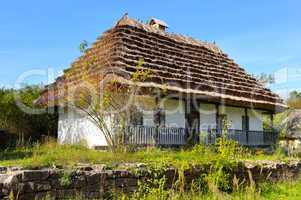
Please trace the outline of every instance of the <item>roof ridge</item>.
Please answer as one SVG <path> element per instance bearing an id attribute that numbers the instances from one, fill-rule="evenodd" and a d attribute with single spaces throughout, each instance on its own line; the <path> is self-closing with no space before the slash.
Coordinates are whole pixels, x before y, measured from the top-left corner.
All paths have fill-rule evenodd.
<path id="1" fill-rule="evenodd" d="M 127 12 L 121 19 L 117 21 L 115 27 L 127 25 L 139 28 L 145 30 L 145 31 L 155 33 L 169 38 L 174 40 L 178 42 L 184 42 L 193 45 L 201 46 L 206 48 L 214 52 L 214 53 L 225 54 L 218 46 L 213 43 L 194 38 L 190 36 L 180 34 L 176 33 L 170 33 L 156 28 L 138 21 L 137 19 L 131 18 L 128 17 Z"/>

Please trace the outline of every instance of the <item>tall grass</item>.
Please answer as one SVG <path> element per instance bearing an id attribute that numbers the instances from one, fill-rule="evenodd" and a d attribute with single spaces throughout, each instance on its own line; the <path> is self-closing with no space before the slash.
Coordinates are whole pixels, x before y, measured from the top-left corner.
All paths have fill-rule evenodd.
<path id="1" fill-rule="evenodd" d="M 61 166 L 66 167 L 73 166 L 79 163 L 98 164 L 104 164 L 113 165 L 117 163 L 129 162 L 132 163 L 140 162 L 156 166 L 161 166 L 172 165 L 179 168 L 188 167 L 192 165 L 219 163 L 222 165 L 226 162 L 231 164 L 241 160 L 285 160 L 290 159 L 277 151 L 275 154 L 268 155 L 261 153 L 252 152 L 244 148 L 240 147 L 235 143 L 230 141 L 221 141 L 215 146 L 208 146 L 198 145 L 191 149 L 183 150 L 173 150 L 167 149 L 151 148 L 130 152 L 122 151 L 115 153 L 90 149 L 82 145 L 61 145 L 54 142 L 48 142 L 44 144 L 39 144 L 29 147 L 20 147 L 13 150 L 0 151 L 0 166 L 20 166 L 30 168 L 44 167 Z"/>
<path id="2" fill-rule="evenodd" d="M 223 140 L 219 140 L 215 146 L 210 146 L 198 145 L 191 149 L 181 149 L 177 150 L 153 148 L 143 149 L 132 152 L 121 151 L 117 153 L 89 149 L 83 145 L 60 145 L 55 142 L 48 142 L 44 144 L 36 144 L 30 147 L 19 147 L 14 150 L 8 150 L 0 152 L 0 166 L 21 166 L 27 168 L 60 167 L 69 168 L 81 163 L 92 164 L 107 164 L 110 168 L 120 163 L 144 163 L 153 168 L 155 173 L 158 173 L 158 177 L 140 185 L 139 189 L 132 195 L 119 195 L 117 199 L 168 199 L 174 200 L 187 199 L 270 199 L 301 199 L 301 181 L 275 184 L 271 183 L 262 183 L 258 185 L 252 184 L 245 184 L 241 185 L 238 180 L 231 176 L 231 168 L 240 161 L 249 160 L 289 160 L 279 149 L 273 154 L 267 155 L 260 151 L 253 151 L 242 147 L 233 141 Z M 191 184 L 190 189 L 185 184 L 184 170 L 196 165 L 210 165 L 210 171 Z M 164 187 L 164 177 L 160 177 L 160 171 L 171 165 L 178 169 L 179 176 L 172 189 L 166 190 Z"/>
<path id="3" fill-rule="evenodd" d="M 149 187 L 143 184 L 139 188 L 134 194 L 130 195 L 119 195 L 119 199 L 127 200 L 131 199 L 136 200 L 188 200 L 233 200 L 293 200 L 297 200 L 301 199 L 301 180 L 296 181 L 290 181 L 277 183 L 265 182 L 267 183 L 262 183 L 256 186 L 254 185 L 248 185 L 240 188 L 236 190 L 231 193 L 226 193 L 212 188 L 206 191 L 203 191 L 199 189 L 196 190 L 192 189 L 187 192 L 179 192 L 178 190 L 170 189 L 165 191 L 161 184 L 157 185 L 157 187 Z"/>

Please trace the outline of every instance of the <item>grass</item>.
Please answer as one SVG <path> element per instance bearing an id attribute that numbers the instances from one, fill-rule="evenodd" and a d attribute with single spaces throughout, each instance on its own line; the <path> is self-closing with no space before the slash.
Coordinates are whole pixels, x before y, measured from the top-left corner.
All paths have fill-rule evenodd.
<path id="1" fill-rule="evenodd" d="M 71 167 L 79 163 L 100 164 L 104 164 L 113 165 L 117 163 L 122 163 L 126 162 L 133 163 L 143 163 L 155 165 L 174 165 L 176 166 L 206 164 L 213 163 L 222 160 L 229 162 L 236 162 L 242 160 L 286 160 L 290 159 L 280 152 L 269 155 L 253 152 L 246 152 L 245 149 L 238 148 L 231 143 L 222 145 L 218 147 L 205 147 L 201 145 L 189 150 L 172 150 L 153 148 L 137 151 L 132 153 L 126 152 L 121 152 L 115 153 L 104 151 L 93 150 L 79 145 L 60 145 L 54 142 L 50 142 L 42 145 L 38 144 L 32 147 L 28 147 L 18 148 L 14 150 L 8 150 L 0 152 L 0 166 L 19 166 L 27 168 L 49 167 L 56 166 Z"/>
<path id="2" fill-rule="evenodd" d="M 301 199 L 301 179 L 297 181 L 292 181 L 276 183 L 263 183 L 257 186 L 256 188 L 252 187 L 246 187 L 234 192 L 229 194 L 219 191 L 213 191 L 201 192 L 192 190 L 188 192 L 183 193 L 176 190 L 165 190 L 160 186 L 153 188 L 147 188 L 145 191 L 145 186 L 143 186 L 137 190 L 134 194 L 129 195 L 121 194 L 113 194 L 112 199 L 129 200 L 297 200 Z M 83 200 L 86 198 L 80 196 L 72 200 Z"/>
<path id="3" fill-rule="evenodd" d="M 132 196 L 124 196 L 120 199 L 172 199 L 173 200 L 188 199 L 254 199 L 258 200 L 263 199 L 301 199 L 301 180 L 295 182 L 271 183 L 261 183 L 255 187 L 247 185 L 242 188 L 238 188 L 230 193 L 223 192 L 224 191 L 217 188 L 220 183 L 216 178 L 225 182 L 222 184 L 235 185 L 230 181 L 222 180 L 224 174 L 219 174 L 219 169 L 224 166 L 229 165 L 248 160 L 253 161 L 268 160 L 287 161 L 293 159 L 286 156 L 281 149 L 276 150 L 273 154 L 266 155 L 261 151 L 251 151 L 241 147 L 232 141 L 221 140 L 214 146 L 208 146 L 198 145 L 191 149 L 183 150 L 173 150 L 154 148 L 145 149 L 132 152 L 121 151 L 117 153 L 89 149 L 80 145 L 60 145 L 54 142 L 49 142 L 42 145 L 37 144 L 31 147 L 23 147 L 0 152 L 0 166 L 19 166 L 27 168 L 38 168 L 60 166 L 66 168 L 75 166 L 79 163 L 96 164 L 106 164 L 112 167 L 119 163 L 143 163 L 160 168 L 172 165 L 181 169 L 194 165 L 209 164 L 216 167 L 216 172 L 212 171 L 213 174 L 208 174 L 206 178 L 206 183 L 209 189 L 204 192 L 200 187 L 187 193 L 180 193 L 179 190 L 164 190 L 161 184 L 147 188 L 147 184 L 143 183 L 144 189 L 138 191 Z M 64 182 L 68 183 L 67 177 Z"/>
<path id="4" fill-rule="evenodd" d="M 206 192 L 201 192 L 192 190 L 188 192 L 182 193 L 176 190 L 165 190 L 161 187 L 153 188 L 149 188 L 148 190 L 138 189 L 133 195 L 129 196 L 125 196 L 121 199 L 159 200 L 163 199 L 170 200 L 210 200 L 214 199 L 219 200 L 226 200 L 230 199 L 237 200 L 297 200 L 301 199 L 301 178 L 297 181 L 291 181 L 275 183 L 262 183 L 255 187 L 248 186 L 240 189 L 231 193 L 227 193 L 216 190 L 210 190 Z M 144 192 L 147 191 L 147 193 Z"/>
<path id="5" fill-rule="evenodd" d="M 263 199 L 267 199 L 274 200 L 272 199 L 283 200 L 297 200 L 301 199 L 301 179 L 297 180 L 299 181 L 290 181 L 274 184 L 268 183 L 264 183 L 260 185 L 260 189 L 262 190 L 261 195 L 261 196 Z"/>

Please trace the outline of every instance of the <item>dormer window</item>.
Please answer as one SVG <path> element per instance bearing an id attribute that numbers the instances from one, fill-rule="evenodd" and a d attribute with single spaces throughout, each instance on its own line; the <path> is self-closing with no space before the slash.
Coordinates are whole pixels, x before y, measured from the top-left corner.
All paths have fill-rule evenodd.
<path id="1" fill-rule="evenodd" d="M 165 31 L 168 27 L 167 23 L 166 23 L 163 21 L 155 18 L 151 18 L 150 22 L 149 23 L 150 26 L 154 27 L 163 31 Z"/>

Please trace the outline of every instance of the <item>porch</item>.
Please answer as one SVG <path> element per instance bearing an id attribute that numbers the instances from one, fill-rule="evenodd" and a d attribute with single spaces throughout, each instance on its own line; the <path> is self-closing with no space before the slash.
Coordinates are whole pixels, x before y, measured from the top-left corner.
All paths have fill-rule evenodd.
<path id="1" fill-rule="evenodd" d="M 241 130 L 229 129 L 225 135 L 226 138 L 229 139 L 236 141 L 240 144 L 244 146 L 255 147 L 266 146 L 270 146 L 276 144 L 278 139 L 278 133 L 274 131 L 250 131 L 252 130 L 245 131 Z M 200 136 L 200 140 L 204 142 L 204 143 L 208 145 L 213 144 L 215 143 L 217 138 L 222 136 L 221 132 L 223 132 L 220 130 L 213 130 L 205 132 L 201 132 Z"/>
<path id="2" fill-rule="evenodd" d="M 126 130 L 126 134 L 124 139 L 125 144 L 131 144 L 141 146 L 182 146 L 186 144 L 189 133 L 188 129 L 184 128 L 166 127 L 137 126 L 128 126 Z M 276 144 L 278 137 L 278 133 L 271 131 L 245 131 L 241 130 L 229 129 L 224 136 L 229 139 L 236 141 L 240 144 L 244 146 L 255 147 L 266 146 L 270 146 Z M 197 137 L 195 141 L 199 141 L 207 145 L 215 144 L 217 138 L 222 136 L 222 130 L 213 129 L 211 130 L 194 130 L 192 131 L 200 133 Z"/>

